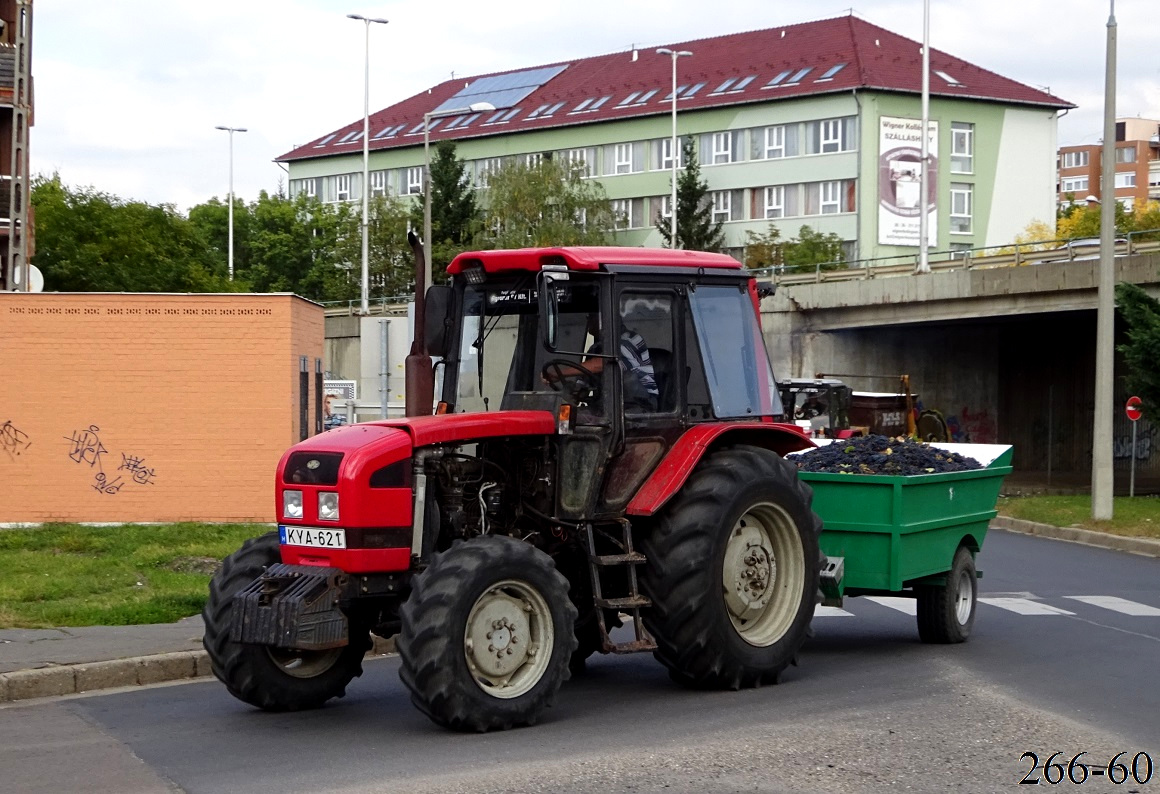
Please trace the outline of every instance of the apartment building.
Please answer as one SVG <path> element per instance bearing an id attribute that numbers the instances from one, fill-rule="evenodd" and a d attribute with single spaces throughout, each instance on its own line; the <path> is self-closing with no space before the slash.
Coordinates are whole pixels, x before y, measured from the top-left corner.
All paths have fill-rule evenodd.
<path id="1" fill-rule="evenodd" d="M 728 252 L 741 257 L 747 231 L 764 232 L 774 223 L 787 239 L 805 225 L 843 239 L 849 259 L 917 253 L 920 221 L 921 44 L 851 15 L 831 19 L 666 45 L 693 54 L 677 60 L 678 136 L 694 138 L 716 218 L 723 221 Z M 584 161 L 591 178 L 600 180 L 620 217 L 617 244 L 659 246 L 662 238 L 653 225 L 669 211 L 671 149 L 673 88 L 670 57 L 650 49 L 613 53 L 513 71 L 453 79 L 371 114 L 368 187 L 372 195 L 419 196 L 423 182 L 425 130 L 433 142 L 452 138 L 486 202 L 486 175 L 512 161 L 556 157 Z M 1057 112 L 1074 106 L 1066 101 L 932 48 L 929 148 L 932 166 L 926 205 L 930 248 L 946 251 L 1007 243 L 1031 221 L 1054 219 Z M 329 202 L 362 200 L 362 116 L 277 158 L 288 165 L 291 193 L 307 192 Z"/>
<path id="2" fill-rule="evenodd" d="M 1140 118 L 1122 118 L 1115 121 L 1116 136 L 1114 190 L 1116 199 L 1128 209 L 1150 200 L 1160 200 L 1160 121 Z M 1082 203 L 1090 197 L 1102 199 L 1102 142 L 1060 147 L 1058 161 L 1058 200 L 1061 205 L 1077 202 Z"/>
<path id="3" fill-rule="evenodd" d="M 32 0 L 0 0 L 0 291 L 36 289 L 39 273 L 31 266 L 32 242 L 28 196 L 29 190 L 29 133 L 33 118 L 33 98 L 31 72 L 31 44 Z"/>

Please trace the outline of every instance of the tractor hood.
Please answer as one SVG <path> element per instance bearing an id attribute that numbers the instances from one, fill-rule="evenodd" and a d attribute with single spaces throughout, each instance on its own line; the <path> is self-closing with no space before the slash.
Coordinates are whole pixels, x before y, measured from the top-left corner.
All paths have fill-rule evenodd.
<path id="1" fill-rule="evenodd" d="M 550 411 L 532 410 L 518 410 L 411 417 L 367 423 L 375 427 L 399 428 L 409 434 L 412 446 L 419 447 L 460 441 L 469 442 L 479 439 L 498 436 L 529 435 L 547 435 L 556 433 L 556 419 Z"/>

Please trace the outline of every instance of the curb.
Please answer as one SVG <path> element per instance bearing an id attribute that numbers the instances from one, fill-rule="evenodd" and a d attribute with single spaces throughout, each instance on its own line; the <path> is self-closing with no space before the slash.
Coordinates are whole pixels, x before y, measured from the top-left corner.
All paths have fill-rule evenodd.
<path id="1" fill-rule="evenodd" d="M 1115 535 L 1074 527 L 1062 527 L 999 516 L 991 520 L 989 527 L 1025 534 L 1077 543 L 1090 546 L 1154 557 L 1160 557 L 1160 540 L 1144 538 Z"/>
<path id="2" fill-rule="evenodd" d="M 203 650 L 176 652 L 119 659 L 21 670 L 0 674 L 0 703 L 39 698 L 78 694 L 104 689 L 133 686 L 141 686 L 188 679 L 211 677 L 212 671 L 208 654 Z M 387 639 L 373 636 L 373 645 L 367 656 L 381 656 L 395 653 L 395 637 Z"/>

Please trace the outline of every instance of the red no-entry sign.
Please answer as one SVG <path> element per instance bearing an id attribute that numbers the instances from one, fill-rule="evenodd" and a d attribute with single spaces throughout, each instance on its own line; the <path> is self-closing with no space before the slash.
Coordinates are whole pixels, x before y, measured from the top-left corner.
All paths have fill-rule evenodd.
<path id="1" fill-rule="evenodd" d="M 1132 396 L 1127 401 L 1125 407 L 1125 411 L 1128 418 L 1134 422 L 1140 419 L 1143 414 L 1141 406 L 1141 399 L 1137 396 Z"/>

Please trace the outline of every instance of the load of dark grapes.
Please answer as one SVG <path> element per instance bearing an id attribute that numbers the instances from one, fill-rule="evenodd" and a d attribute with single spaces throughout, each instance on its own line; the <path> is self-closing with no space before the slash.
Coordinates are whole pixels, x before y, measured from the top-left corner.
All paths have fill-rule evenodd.
<path id="1" fill-rule="evenodd" d="M 977 460 L 908 438 L 873 435 L 835 440 L 829 444 L 792 457 L 801 471 L 858 474 L 917 475 L 978 469 L 983 467 Z"/>

